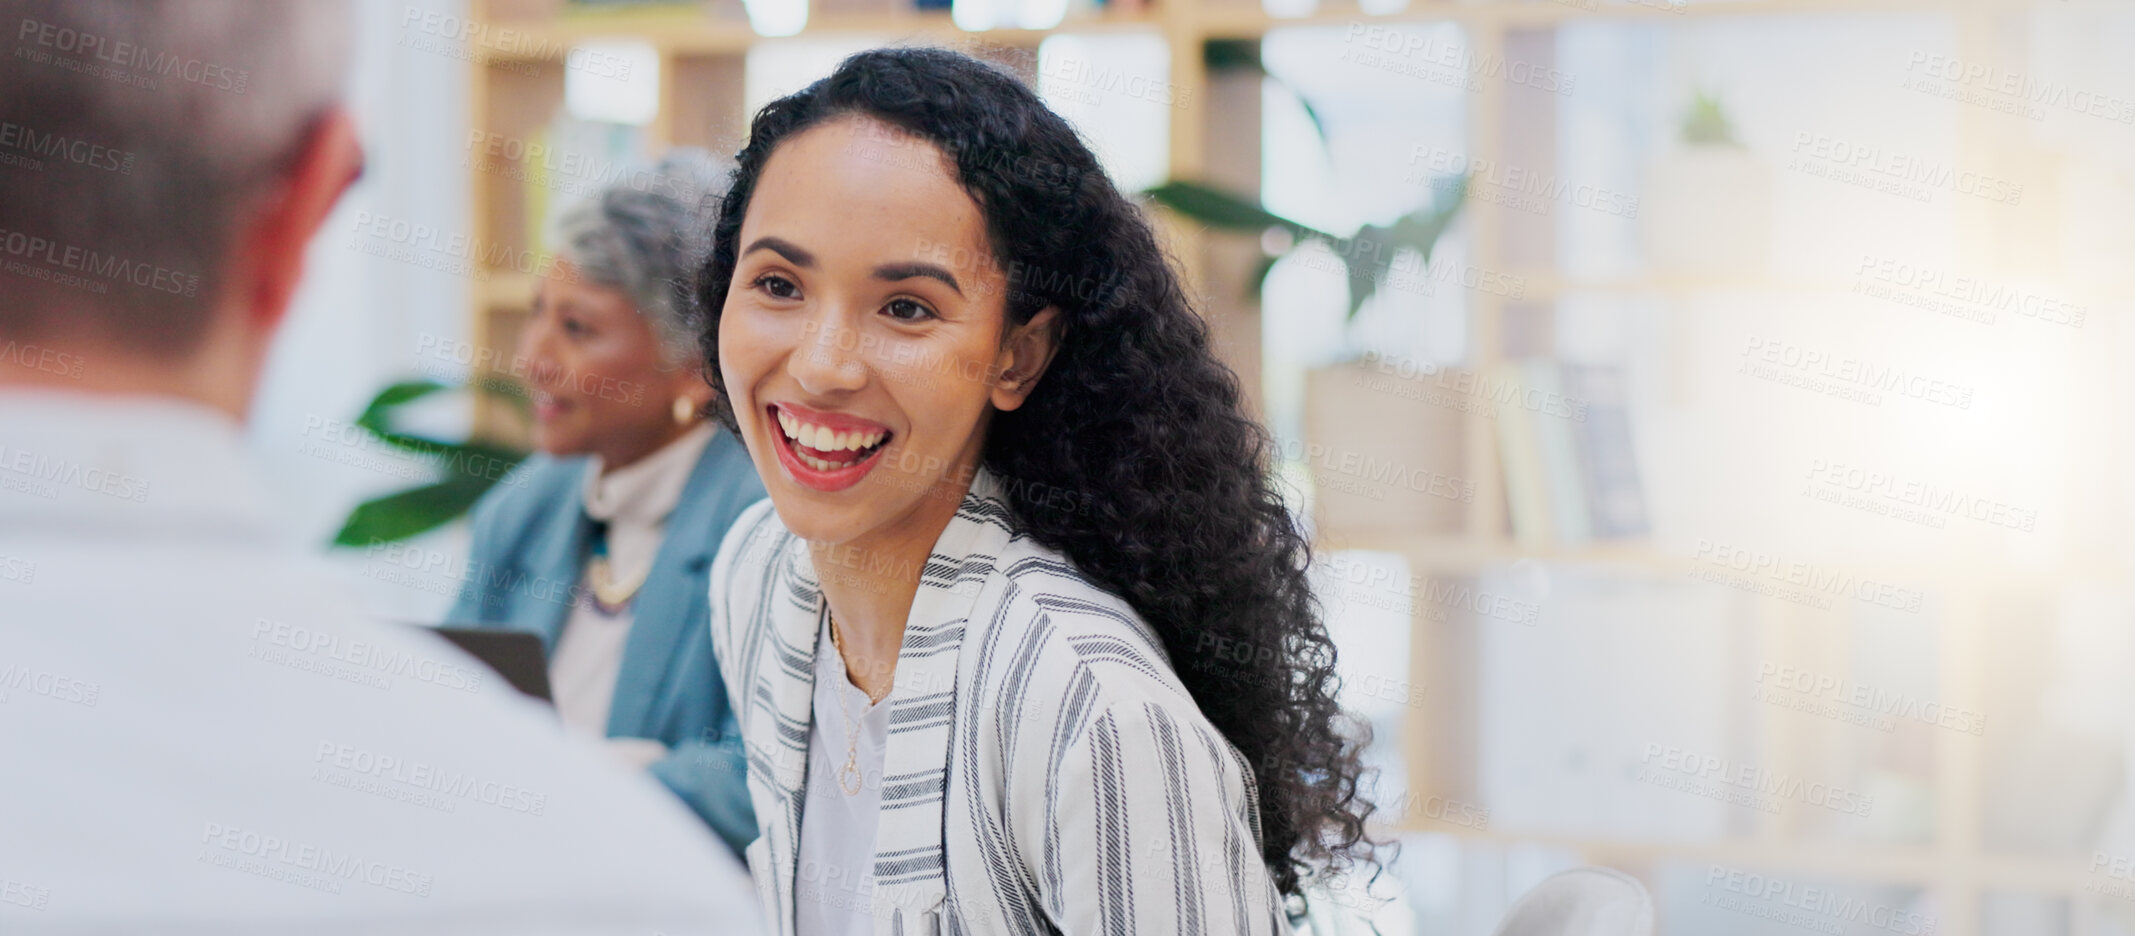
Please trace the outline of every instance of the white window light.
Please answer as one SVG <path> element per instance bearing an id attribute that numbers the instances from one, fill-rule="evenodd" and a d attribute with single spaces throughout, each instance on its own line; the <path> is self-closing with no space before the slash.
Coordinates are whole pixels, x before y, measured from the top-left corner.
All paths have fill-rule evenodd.
<path id="1" fill-rule="evenodd" d="M 797 35 L 803 31 L 807 24 L 809 15 L 808 0 L 744 0 L 745 9 L 753 30 L 763 37 L 787 37 Z"/>
<path id="2" fill-rule="evenodd" d="M 797 91 L 831 74 L 842 61 L 854 53 L 888 44 L 892 40 L 887 36 L 841 32 L 753 43 L 745 54 L 743 102 L 745 113 L 753 114 L 772 101 Z"/>
<path id="3" fill-rule="evenodd" d="M 1018 12 L 1018 26 L 1024 29 L 1037 30 L 1048 30 L 1058 26 L 1063 20 L 1068 7 L 1068 0 L 1021 0 Z"/>
<path id="4" fill-rule="evenodd" d="M 1199 105 L 1188 90 L 1175 87 L 1170 80 L 1169 47 L 1161 36 L 1151 33 L 1122 33 L 1098 35 L 1054 34 L 1041 41 L 1038 52 L 1038 92 L 1047 105 L 1081 133 L 1098 156 L 1107 174 L 1124 190 L 1133 191 L 1161 183 L 1168 176 L 1170 123 L 1179 108 Z"/>
<path id="5" fill-rule="evenodd" d="M 1011 0 L 953 0 L 951 10 L 953 23 L 962 30 L 975 32 L 993 28 L 1004 20 L 1003 10 Z"/>
<path id="6" fill-rule="evenodd" d="M 565 62 L 565 100 L 568 113 L 583 120 L 635 125 L 649 124 L 658 113 L 660 96 L 660 63 L 657 50 L 645 41 L 603 40 L 579 44 L 570 50 Z"/>
<path id="7" fill-rule="evenodd" d="M 1052 29 L 1062 22 L 1068 7 L 1068 0 L 953 0 L 951 11 L 954 24 L 963 30 L 976 32 L 997 28 L 1016 28 L 1036 30 Z"/>

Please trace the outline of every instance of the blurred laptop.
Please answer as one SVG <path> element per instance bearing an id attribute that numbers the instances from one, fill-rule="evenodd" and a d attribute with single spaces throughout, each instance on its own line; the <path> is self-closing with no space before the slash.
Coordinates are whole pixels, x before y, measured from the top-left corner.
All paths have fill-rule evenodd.
<path id="1" fill-rule="evenodd" d="M 456 624 L 437 626 L 417 624 L 435 632 L 485 664 L 516 689 L 539 700 L 553 703 L 543 644 L 539 636 L 531 632 L 492 627 Z"/>

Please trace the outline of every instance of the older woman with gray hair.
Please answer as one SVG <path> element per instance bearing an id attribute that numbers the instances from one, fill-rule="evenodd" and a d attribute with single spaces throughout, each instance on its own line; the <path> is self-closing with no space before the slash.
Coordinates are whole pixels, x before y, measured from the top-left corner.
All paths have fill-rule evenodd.
<path id="1" fill-rule="evenodd" d="M 703 150 L 675 150 L 650 173 L 628 176 L 562 214 L 557 223 L 558 270 L 541 281 L 513 363 L 532 397 L 536 454 L 516 470 L 521 479 L 497 486 L 474 511 L 471 575 L 447 623 L 512 628 L 540 634 L 547 650 L 552 693 L 565 726 L 605 740 L 613 753 L 645 768 L 682 798 L 737 852 L 756 834 L 733 717 L 709 641 L 707 575 L 716 548 L 739 512 L 766 495 L 743 446 L 703 416 L 712 395 L 694 346 L 689 275 L 701 262 L 726 175 Z"/>

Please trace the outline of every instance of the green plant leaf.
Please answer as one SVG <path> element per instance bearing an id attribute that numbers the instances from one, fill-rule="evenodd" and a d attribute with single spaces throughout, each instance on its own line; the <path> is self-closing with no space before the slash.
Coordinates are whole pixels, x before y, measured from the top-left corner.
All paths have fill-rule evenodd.
<path id="1" fill-rule="evenodd" d="M 1325 122 L 1318 108 L 1297 87 L 1268 71 L 1260 53 L 1260 41 L 1256 39 L 1211 39 L 1205 42 L 1203 51 L 1204 67 L 1211 72 L 1227 70 L 1248 70 L 1276 83 L 1298 101 L 1308 117 L 1323 148 L 1328 138 Z"/>
<path id="2" fill-rule="evenodd" d="M 1438 242 L 1457 217 L 1465 202 L 1469 182 L 1466 176 L 1459 176 L 1452 184 L 1441 187 L 1434 184 L 1433 190 L 1444 192 L 1431 205 L 1399 218 L 1388 231 L 1393 244 L 1417 251 L 1427 265 Z"/>
<path id="3" fill-rule="evenodd" d="M 1352 239 L 1358 244 L 1345 245 L 1348 255 L 1344 256 L 1350 288 L 1350 304 L 1345 321 L 1353 321 L 1364 303 L 1391 274 L 1398 252 L 1403 248 L 1417 251 L 1427 267 L 1436 244 L 1456 217 L 1466 198 L 1467 178 L 1461 177 L 1451 185 L 1431 187 L 1444 193 L 1429 205 L 1401 217 L 1389 226 L 1364 225 Z M 1369 262 L 1360 262 L 1359 258 L 1370 258 Z"/>
<path id="4" fill-rule="evenodd" d="M 1259 53 L 1259 41 L 1254 39 L 1236 39 L 1210 38 L 1203 44 L 1203 62 L 1206 69 L 1212 71 L 1247 69 L 1263 75 L 1267 74 Z"/>
<path id="5" fill-rule="evenodd" d="M 504 400 L 523 418 L 531 415 L 531 396 L 527 387 L 518 380 L 491 375 L 481 377 L 470 383 L 469 387 L 477 392 Z"/>
<path id="6" fill-rule="evenodd" d="M 1175 179 L 1144 192 L 1162 205 L 1213 228 L 1256 235 L 1272 227 L 1284 227 L 1301 239 L 1308 236 L 1327 237 L 1323 233 L 1296 223 L 1267 211 L 1255 201 L 1203 183 Z"/>
<path id="7" fill-rule="evenodd" d="M 489 474 L 449 473 L 444 480 L 430 485 L 405 490 L 363 502 L 356 507 L 332 542 L 336 547 L 367 547 L 375 542 L 404 540 L 438 528 L 467 512 L 496 482 Z"/>
<path id="8" fill-rule="evenodd" d="M 1716 95 L 1701 90 L 1696 92 L 1682 120 L 1681 135 L 1686 144 L 1701 145 L 1740 146 L 1735 138 L 1733 127 Z"/>
<path id="9" fill-rule="evenodd" d="M 461 444 L 409 434 L 372 429 L 373 435 L 392 447 L 420 455 L 435 456 L 446 454 Z"/>
<path id="10" fill-rule="evenodd" d="M 506 398 L 523 410 L 527 405 L 524 391 L 516 382 L 494 377 L 484 377 L 462 388 L 457 388 L 430 380 L 403 381 L 388 386 L 376 395 L 354 423 L 385 443 L 401 450 L 427 455 L 447 456 L 464 450 L 463 444 L 433 439 L 401 432 L 392 428 L 392 415 L 399 408 L 439 392 L 454 389 L 469 389 L 489 395 Z M 518 454 L 493 446 L 480 446 L 479 450 L 486 453 Z"/>
<path id="11" fill-rule="evenodd" d="M 373 542 L 402 540 L 435 529 L 465 514 L 494 484 L 527 457 L 522 451 L 482 441 L 448 441 L 400 431 L 393 428 L 393 415 L 399 408 L 454 387 L 427 379 L 393 383 L 376 394 L 355 423 L 390 447 L 428 458 L 444 475 L 438 482 L 367 501 L 355 507 L 333 540 L 336 547 L 366 546 Z M 467 388 L 480 392 L 520 398 L 516 384 L 488 377 Z"/>
<path id="12" fill-rule="evenodd" d="M 1364 303 L 1376 292 L 1378 285 L 1390 272 L 1394 258 L 1391 248 L 1392 239 L 1388 235 L 1389 228 L 1366 224 L 1341 248 L 1349 253 L 1341 258 L 1345 265 L 1349 287 L 1350 303 L 1344 321 L 1353 321 Z"/>
<path id="13" fill-rule="evenodd" d="M 1396 220 L 1391 226 L 1365 225 L 1351 238 L 1340 238 L 1271 213 L 1249 198 L 1206 184 L 1176 179 L 1145 191 L 1154 200 L 1211 228 L 1242 233 L 1260 233 L 1274 227 L 1289 231 L 1295 246 L 1311 239 L 1328 244 L 1345 266 L 1351 294 L 1346 320 L 1352 320 L 1390 273 L 1399 248 L 1417 250 L 1427 265 L 1436 246 L 1465 203 L 1468 181 L 1463 175 L 1450 185 L 1431 186 L 1441 193 L 1430 204 Z M 1279 257 L 1272 257 L 1257 265 L 1247 291 L 1251 297 L 1259 300 L 1266 277 Z"/>
<path id="14" fill-rule="evenodd" d="M 356 421 L 356 425 L 379 434 L 385 433 L 389 414 L 394 410 L 411 402 L 451 388 L 439 382 L 425 379 L 397 382 L 386 387 L 376 394 Z"/>
<path id="15" fill-rule="evenodd" d="M 438 468 L 447 473 L 486 473 L 498 478 L 525 458 L 525 452 L 480 441 L 457 442 L 396 433 L 378 436 L 384 441 L 396 448 L 430 458 Z"/>

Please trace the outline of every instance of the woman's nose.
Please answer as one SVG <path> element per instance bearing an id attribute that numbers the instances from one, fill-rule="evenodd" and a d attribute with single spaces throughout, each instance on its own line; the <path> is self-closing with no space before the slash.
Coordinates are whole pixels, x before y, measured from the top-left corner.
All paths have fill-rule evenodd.
<path id="1" fill-rule="evenodd" d="M 803 324 L 801 339 L 788 359 L 788 372 L 806 393 L 826 395 L 860 389 L 867 382 L 867 366 L 864 360 L 865 343 L 860 332 L 846 323 L 846 317 L 829 307 Z"/>
<path id="2" fill-rule="evenodd" d="M 520 369 L 527 379 L 537 384 L 550 381 L 559 370 L 553 351 L 556 331 L 548 322 L 548 318 L 537 313 L 528 317 L 519 335 L 516 352 Z"/>

